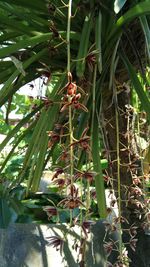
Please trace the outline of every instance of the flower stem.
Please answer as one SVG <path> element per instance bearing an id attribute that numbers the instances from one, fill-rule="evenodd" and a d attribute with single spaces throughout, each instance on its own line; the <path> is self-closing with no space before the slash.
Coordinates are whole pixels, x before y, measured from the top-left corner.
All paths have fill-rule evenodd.
<path id="1" fill-rule="evenodd" d="M 118 210 L 119 220 L 121 217 L 121 189 L 120 172 L 120 161 L 119 144 L 119 122 L 117 106 L 116 107 L 115 113 L 116 121 L 116 142 L 117 158 L 117 174 L 118 190 Z M 121 256 L 122 254 L 122 235 L 121 222 L 119 222 L 119 250 Z"/>
<path id="2" fill-rule="evenodd" d="M 68 14 L 67 31 L 67 65 L 68 79 L 69 81 L 69 74 L 71 70 L 70 69 L 71 62 L 70 45 L 70 36 L 71 20 L 71 16 L 72 0 L 69 0 L 68 5 Z M 73 135 L 72 118 L 72 107 L 70 104 L 69 109 L 69 126 L 70 144 L 70 170 L 71 182 L 71 186 L 72 186 L 74 182 L 73 177 L 74 166 L 73 161 L 73 146 L 71 145 L 73 142 Z M 71 209 L 70 211 L 70 226 L 72 225 L 73 215 L 73 213 Z M 69 102 L 71 102 L 71 98 L 70 96 Z"/>
<path id="3" fill-rule="evenodd" d="M 71 14 L 72 0 L 69 0 L 68 7 L 68 15 L 67 30 L 67 70 L 69 74 L 70 70 L 70 64 L 71 60 L 70 51 L 70 36 L 71 20 Z"/>
<path id="4" fill-rule="evenodd" d="M 74 169 L 73 154 L 73 146 L 71 145 L 73 142 L 73 135 L 72 120 L 72 109 L 70 104 L 69 109 L 69 125 L 70 141 L 70 172 L 71 180 L 71 184 L 73 184 L 73 173 Z"/>

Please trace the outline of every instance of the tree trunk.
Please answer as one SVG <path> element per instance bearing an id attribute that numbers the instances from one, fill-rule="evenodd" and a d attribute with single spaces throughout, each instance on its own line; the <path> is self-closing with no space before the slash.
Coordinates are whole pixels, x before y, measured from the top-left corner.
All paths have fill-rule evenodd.
<path id="1" fill-rule="evenodd" d="M 133 224 L 138 226 L 138 233 L 136 238 L 138 238 L 136 252 L 134 253 L 128 245 L 128 252 L 132 262 L 131 261 L 130 266 L 135 267 L 140 267 L 149 266 L 144 263 L 149 261 L 148 257 L 147 250 L 144 250 L 145 244 L 150 244 L 150 235 L 144 238 L 145 233 L 142 228 L 146 213 L 145 200 L 144 196 L 142 194 L 142 183 L 138 183 L 139 179 L 138 177 L 141 176 L 141 163 L 135 136 L 134 129 L 134 118 L 135 116 L 133 108 L 130 105 L 130 97 L 128 88 L 125 85 L 118 89 L 116 95 L 116 100 L 114 94 L 106 88 L 103 90 L 102 97 L 106 101 L 103 101 L 102 112 L 103 130 L 106 147 L 106 151 L 109 159 L 109 168 L 110 174 L 113 178 L 113 187 L 115 191 L 117 198 L 118 196 L 118 180 L 117 143 L 116 112 L 118 112 L 119 138 L 119 158 L 120 162 L 121 200 L 121 208 L 122 224 L 122 228 L 129 229 Z M 131 236 L 125 231 L 123 237 L 125 243 L 130 241 Z M 138 264 L 135 258 L 136 254 L 140 252 L 144 256 Z"/>

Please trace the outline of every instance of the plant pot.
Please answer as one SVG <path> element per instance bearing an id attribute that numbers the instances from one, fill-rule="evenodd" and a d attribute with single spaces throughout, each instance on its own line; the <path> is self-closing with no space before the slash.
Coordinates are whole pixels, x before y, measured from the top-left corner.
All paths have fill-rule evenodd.
<path id="1" fill-rule="evenodd" d="M 102 220 L 99 221 L 91 227 L 91 231 L 86 239 L 86 249 L 84 257 L 85 261 L 85 265 L 81 265 L 82 260 L 79 254 L 79 248 L 74 244 L 80 245 L 81 237 L 81 227 L 76 226 L 70 228 L 67 224 L 51 225 L 23 224 L 12 224 L 6 229 L 0 229 L 0 266 L 3 267 L 52 267 L 56 266 L 61 267 L 78 267 L 82 266 L 91 267 L 102 267 L 106 266 L 106 256 L 104 250 L 103 244 L 103 240 L 105 235 L 105 228 Z M 64 240 L 62 250 L 61 252 L 58 245 L 58 250 L 54 247 L 48 245 L 48 238 L 52 236 L 59 236 Z M 112 263 L 115 262 L 117 255 L 112 253 L 109 259 Z M 115 240 L 118 238 L 116 233 L 110 237 Z M 76 251 L 75 247 L 78 249 Z"/>

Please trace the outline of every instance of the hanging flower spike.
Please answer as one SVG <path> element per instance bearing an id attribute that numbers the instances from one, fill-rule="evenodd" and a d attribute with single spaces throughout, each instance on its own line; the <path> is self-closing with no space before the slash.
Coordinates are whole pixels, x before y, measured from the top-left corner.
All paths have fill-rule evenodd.
<path id="1" fill-rule="evenodd" d="M 56 208 L 53 206 L 47 206 L 43 207 L 43 209 L 46 213 L 48 217 L 48 219 L 51 219 L 52 216 L 57 216 L 58 213 Z"/>

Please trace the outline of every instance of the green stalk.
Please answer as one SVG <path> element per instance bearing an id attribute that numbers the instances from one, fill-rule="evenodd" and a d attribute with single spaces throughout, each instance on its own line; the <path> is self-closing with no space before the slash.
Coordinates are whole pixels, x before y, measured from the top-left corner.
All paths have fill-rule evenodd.
<path id="1" fill-rule="evenodd" d="M 95 94 L 96 88 L 96 81 L 97 67 L 97 63 L 94 68 L 93 84 L 93 88 L 92 93 L 93 91 L 92 100 L 92 113 L 91 132 L 91 140 L 92 154 L 94 169 L 97 173 L 96 177 L 95 178 L 95 183 L 97 199 L 98 208 L 100 217 L 105 218 L 106 218 L 106 204 L 105 193 L 104 182 L 102 172 L 102 167 L 100 161 L 100 156 L 99 151 L 100 153 L 99 140 L 99 134 L 97 116 L 94 114 L 96 114 L 95 110 L 96 92 Z"/>
<path id="2" fill-rule="evenodd" d="M 71 14 L 72 0 L 69 0 L 68 9 L 68 16 L 67 31 L 67 71 L 70 72 L 70 64 L 71 60 L 70 51 L 70 35 L 71 21 Z"/>
<path id="3" fill-rule="evenodd" d="M 121 217 L 121 187 L 120 170 L 120 161 L 119 144 L 119 126 L 118 111 L 116 106 L 115 116 L 116 118 L 116 141 L 117 145 L 116 143 L 117 157 L 117 174 L 118 190 L 118 210 L 119 220 Z M 121 222 L 119 222 L 119 250 L 121 256 L 122 254 L 122 235 Z"/>
<path id="4" fill-rule="evenodd" d="M 69 0 L 68 7 L 68 14 L 67 31 L 67 64 L 68 80 L 69 78 L 70 68 L 71 62 L 70 45 L 70 36 L 71 20 L 71 16 L 72 0 Z M 70 142 L 70 170 L 71 182 L 71 186 L 72 186 L 74 181 L 73 180 L 73 172 L 74 168 L 73 159 L 73 146 L 71 146 L 71 145 L 73 142 L 73 136 L 72 119 L 72 107 L 70 104 L 69 109 L 69 126 Z M 73 215 L 72 210 L 70 210 L 70 225 L 72 225 Z M 71 98 L 69 100 L 71 103 Z"/>
<path id="5" fill-rule="evenodd" d="M 94 71 L 93 81 L 93 85 L 92 90 L 93 88 L 92 93 L 92 115 L 91 130 L 91 135 L 93 135 L 94 120 L 95 112 L 95 100 L 96 102 L 95 97 L 96 86 L 96 82 L 97 68 L 97 64 L 95 64 Z M 92 140 L 90 141 L 92 142 Z M 92 147 L 92 143 L 91 144 Z"/>
<path id="6" fill-rule="evenodd" d="M 71 61 L 70 48 L 70 36 L 71 20 L 71 14 L 72 0 L 69 0 L 68 9 L 68 15 L 67 32 L 67 71 L 69 75 L 70 71 L 70 65 Z M 70 145 L 73 143 L 73 137 L 72 120 L 72 108 L 70 104 L 69 109 L 69 127 L 70 141 Z M 71 180 L 71 185 L 73 185 L 73 171 L 74 167 L 73 160 L 73 146 L 70 146 L 70 172 Z M 68 100 L 71 101 L 71 99 Z"/>
<path id="7" fill-rule="evenodd" d="M 95 177 L 95 185 L 96 189 L 97 203 L 100 217 L 102 218 L 106 218 L 107 213 L 106 212 L 106 207 L 105 190 L 103 176 L 102 172 L 102 168 L 100 162 L 100 156 L 99 137 L 99 133 L 97 117 L 95 116 L 94 124 L 93 126 L 92 143 L 92 152 L 93 160 L 94 170 L 97 174 Z"/>
<path id="8" fill-rule="evenodd" d="M 73 143 L 73 136 L 72 121 L 72 108 L 70 104 L 69 109 L 69 125 L 70 141 L 70 145 Z M 74 168 L 73 155 L 73 146 L 70 146 L 70 171 L 71 181 L 72 186 L 73 184 L 73 172 Z"/>

